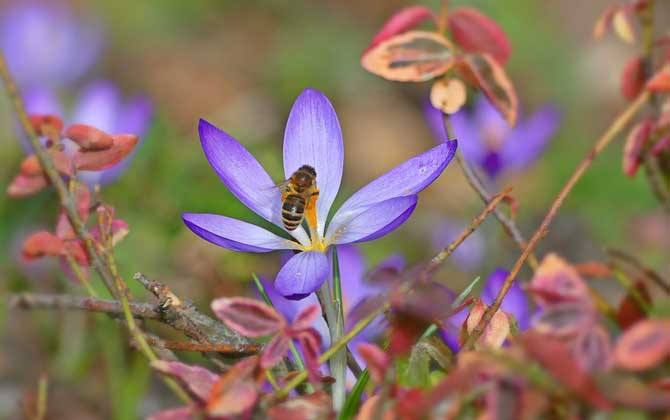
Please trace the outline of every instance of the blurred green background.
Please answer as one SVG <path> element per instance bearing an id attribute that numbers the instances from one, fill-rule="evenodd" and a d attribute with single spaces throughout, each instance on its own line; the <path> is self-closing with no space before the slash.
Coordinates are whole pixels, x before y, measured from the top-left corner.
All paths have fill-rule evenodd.
<path id="1" fill-rule="evenodd" d="M 205 160 L 197 136 L 197 121 L 202 117 L 228 131 L 249 148 L 277 181 L 282 178 L 281 151 L 284 124 L 293 100 L 305 86 L 320 89 L 332 99 L 343 129 L 345 146 L 345 173 L 338 203 L 362 185 L 402 161 L 434 144 L 419 107 L 430 84 L 403 85 L 386 81 L 364 71 L 359 64 L 360 53 L 388 16 L 407 3 L 400 1 L 198 1 L 165 0 L 141 1 L 117 0 L 70 3 L 79 14 L 96 16 L 104 30 L 107 45 L 97 65 L 81 83 L 102 77 L 118 83 L 127 95 L 141 92 L 152 98 L 156 111 L 152 126 L 129 170 L 116 183 L 104 189 L 103 196 L 130 225 L 130 234 L 116 249 L 120 267 L 126 280 L 139 270 L 168 284 L 204 309 L 213 297 L 248 292 L 251 271 L 273 276 L 279 266 L 277 256 L 233 253 L 206 243 L 187 230 L 179 218 L 182 211 L 219 213 L 254 221 L 258 219 L 226 190 Z M 476 6 L 499 22 L 511 38 L 513 53 L 508 68 L 525 111 L 551 101 L 560 108 L 563 118 L 560 130 L 541 160 L 525 173 L 500 180 L 499 187 L 511 185 L 519 202 L 518 223 L 528 237 L 579 160 L 624 104 L 618 85 L 620 68 L 635 49 L 610 37 L 598 43 L 591 38 L 592 23 L 608 2 L 510 0 L 501 2 L 482 1 L 452 2 Z M 134 418 L 169 405 L 170 397 L 151 376 L 144 360 L 128 348 L 124 331 L 106 317 L 40 312 L 30 313 L 4 309 L 0 313 L 0 417 L 12 418 L 19 410 L 20 400 L 35 390 L 39 373 L 48 372 L 51 380 L 50 415 L 54 418 Z M 668 275 L 668 226 L 642 174 L 631 180 L 621 170 L 621 141 L 615 142 L 596 162 L 569 197 L 540 250 L 554 249 L 576 263 L 603 257 L 603 246 L 630 250 Z M 21 290 L 81 293 L 57 273 L 57 263 L 28 266 L 18 261 L 21 241 L 32 231 L 54 225 L 57 201 L 51 190 L 25 200 L 0 198 L 0 292 L 3 296 Z M 422 196 L 416 213 L 402 228 L 384 238 L 361 246 L 371 265 L 395 251 L 404 254 L 410 263 L 422 262 L 432 254 L 431 227 L 445 216 L 467 223 L 483 206 L 466 184 L 454 162 Z M 473 272 L 464 272 L 448 263 L 439 278 L 457 290 L 477 275 L 486 276 L 495 266 L 509 267 L 519 253 L 492 219 L 481 229 L 486 240 L 485 259 Z M 0 184 L 4 190 L 16 172 L 23 153 L 17 141 L 6 101 L 3 97 L 0 136 Z M 130 281 L 135 296 L 146 294 Z M 437 9 L 438 1 L 420 2 Z"/>

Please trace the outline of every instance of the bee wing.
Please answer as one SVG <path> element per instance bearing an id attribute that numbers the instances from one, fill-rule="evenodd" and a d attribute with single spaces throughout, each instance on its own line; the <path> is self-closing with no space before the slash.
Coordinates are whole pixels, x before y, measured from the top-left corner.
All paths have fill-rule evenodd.
<path id="1" fill-rule="evenodd" d="M 280 183 L 273 185 L 275 186 L 265 188 L 265 190 L 270 190 L 277 189 L 282 193 L 284 193 L 286 190 L 289 184 L 290 180 L 286 180 L 279 182 Z"/>

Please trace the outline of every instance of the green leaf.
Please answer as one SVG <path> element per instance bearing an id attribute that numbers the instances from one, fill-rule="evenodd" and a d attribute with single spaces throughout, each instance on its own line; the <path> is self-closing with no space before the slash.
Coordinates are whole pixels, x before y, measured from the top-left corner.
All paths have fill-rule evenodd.
<path id="1" fill-rule="evenodd" d="M 369 371 L 366 368 L 359 377 L 348 396 L 342 409 L 338 417 L 338 420 L 346 420 L 353 419 L 357 414 L 361 401 L 361 397 L 370 379 Z"/>

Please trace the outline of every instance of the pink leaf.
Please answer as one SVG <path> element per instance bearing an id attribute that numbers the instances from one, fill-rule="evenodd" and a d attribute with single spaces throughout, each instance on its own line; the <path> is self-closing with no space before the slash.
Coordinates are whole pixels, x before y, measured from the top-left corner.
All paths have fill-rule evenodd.
<path id="1" fill-rule="evenodd" d="M 670 67 L 666 66 L 665 67 L 652 76 L 648 82 L 645 88 L 651 92 L 660 93 L 670 93 Z"/>
<path id="2" fill-rule="evenodd" d="M 580 300 L 585 301 L 590 300 L 588 288 L 574 267 L 556 254 L 550 253 L 543 259 L 530 284 L 528 290 L 534 294 L 536 300 L 540 306 L 545 306 L 559 302 Z"/>
<path id="3" fill-rule="evenodd" d="M 420 31 L 409 31 L 385 40 L 369 50 L 361 57 L 361 64 L 365 69 L 388 80 L 410 82 L 420 82 L 432 79 L 445 73 L 454 65 L 454 60 L 449 42 L 442 35 L 430 32 Z"/>
<path id="4" fill-rule="evenodd" d="M 493 20 L 476 9 L 471 7 L 458 7 L 450 12 L 448 18 L 449 29 L 453 39 L 464 51 L 474 53 L 489 53 L 500 65 L 505 65 L 509 58 L 511 51 L 511 45 L 505 33 L 499 25 Z"/>
<path id="5" fill-rule="evenodd" d="M 10 197 L 17 198 L 26 197 L 34 194 L 45 188 L 48 184 L 47 179 L 43 176 L 28 176 L 20 174 L 14 178 L 7 189 L 7 193 Z"/>
<path id="6" fill-rule="evenodd" d="M 500 348 L 510 333 L 510 324 L 508 316 L 499 309 L 493 316 L 481 335 L 475 344 L 475 348 Z M 480 299 L 476 299 L 474 304 L 466 320 L 465 325 L 467 332 L 470 333 L 475 329 L 482 317 L 487 307 Z"/>
<path id="7" fill-rule="evenodd" d="M 610 368 L 612 359 L 612 347 L 609 335 L 600 325 L 597 325 L 578 336 L 573 345 L 573 351 L 577 361 L 582 368 L 588 372 L 601 372 L 606 371 Z"/>
<path id="8" fill-rule="evenodd" d="M 430 19 L 436 22 L 436 15 L 429 9 L 422 6 L 412 6 L 401 9 L 387 20 L 378 33 L 374 37 L 370 44 L 366 49 L 364 53 L 386 40 L 396 35 L 415 28 L 419 24 L 424 21 Z"/>
<path id="9" fill-rule="evenodd" d="M 86 151 L 98 151 L 110 149 L 114 143 L 113 137 L 103 131 L 91 126 L 83 124 L 74 124 L 67 127 L 64 134 L 66 138 L 68 138 L 78 144 L 80 148 Z"/>
<path id="10" fill-rule="evenodd" d="M 92 151 L 81 150 L 75 153 L 74 158 L 75 166 L 80 170 L 85 170 L 94 171 L 106 169 L 118 163 L 132 151 L 138 140 L 137 136 L 129 134 L 112 135 L 114 142 L 110 148 L 103 150 L 90 150 Z"/>
<path id="11" fill-rule="evenodd" d="M 184 407 L 179 407 L 161 411 L 152 415 L 147 418 L 147 420 L 192 420 L 198 414 L 196 407 L 186 406 L 182 406 Z"/>
<path id="12" fill-rule="evenodd" d="M 544 309 L 542 313 L 533 326 L 538 331 L 545 334 L 550 334 L 559 337 L 567 337 L 574 336 L 590 329 L 595 321 L 595 314 L 593 308 L 585 302 L 581 301 L 575 301 L 571 302 L 561 302 L 550 306 Z"/>
<path id="13" fill-rule="evenodd" d="M 299 420 L 311 420 L 328 419 L 332 418 L 332 404 L 329 395 L 323 391 L 317 391 L 306 396 L 289 399 L 285 402 L 274 406 L 269 409 L 267 415 L 270 420 L 282 420 L 286 419 Z"/>
<path id="14" fill-rule="evenodd" d="M 296 316 L 291 326 L 292 330 L 297 331 L 307 328 L 311 327 L 313 322 L 320 313 L 320 307 L 315 304 L 309 306 L 305 308 L 298 314 Z"/>
<path id="15" fill-rule="evenodd" d="M 364 360 L 372 378 L 377 384 L 382 383 L 385 375 L 390 365 L 391 361 L 389 354 L 373 344 L 367 343 L 362 343 L 357 346 L 360 357 Z"/>
<path id="16" fill-rule="evenodd" d="M 163 360 L 156 360 L 151 363 L 151 367 L 164 374 L 170 376 L 176 379 L 185 386 L 190 393 L 200 401 L 206 401 L 212 389 L 219 379 L 217 375 L 202 367 L 189 365 L 178 362 L 171 362 Z"/>
<path id="17" fill-rule="evenodd" d="M 46 256 L 58 256 L 63 252 L 64 244 L 58 237 L 47 231 L 40 231 L 29 236 L 24 242 L 22 248 L 22 254 L 25 259 L 30 260 Z"/>
<path id="18" fill-rule="evenodd" d="M 289 348 L 290 338 L 284 336 L 278 333 L 272 340 L 266 344 L 260 357 L 260 363 L 261 367 L 267 369 L 272 367 L 278 363 L 286 354 Z"/>
<path id="19" fill-rule="evenodd" d="M 617 366 L 628 370 L 637 371 L 646 370 L 656 366 L 670 355 L 670 320 L 648 319 L 639 322 L 629 329 L 618 339 L 614 352 L 614 359 Z"/>
<path id="20" fill-rule="evenodd" d="M 645 79 L 644 60 L 639 56 L 634 56 L 627 61 L 622 72 L 620 85 L 622 94 L 627 100 L 632 100 L 644 89 L 645 83 Z"/>
<path id="21" fill-rule="evenodd" d="M 246 298 L 237 297 L 235 298 L 223 298 L 217 299 L 212 302 L 211 306 L 215 314 L 231 328 L 243 335 L 249 337 L 259 337 L 269 335 L 278 332 L 286 326 L 286 321 L 279 315 L 275 309 L 257 300 Z"/>
<path id="22" fill-rule="evenodd" d="M 259 359 L 256 355 L 240 361 L 230 368 L 219 380 L 213 387 L 206 401 L 206 410 L 208 415 L 215 416 L 233 416 L 241 414 L 251 409 L 258 399 L 258 390 L 253 380 L 259 364 Z"/>
<path id="23" fill-rule="evenodd" d="M 63 123 L 61 119 L 57 115 L 39 114 L 30 114 L 29 117 L 30 122 L 36 134 L 40 136 L 45 136 L 45 129 L 48 127 L 60 133 L 63 127 Z"/>
<path id="24" fill-rule="evenodd" d="M 635 175 L 642 161 L 642 153 L 649 139 L 655 124 L 651 118 L 645 118 L 632 127 L 626 139 L 624 146 L 622 162 L 623 170 L 625 174 L 631 177 Z"/>
<path id="25" fill-rule="evenodd" d="M 320 379 L 319 359 L 321 340 L 320 334 L 313 328 L 308 328 L 310 329 L 303 330 L 297 337 L 301 347 L 307 370 L 309 375 L 310 381 L 316 382 Z"/>

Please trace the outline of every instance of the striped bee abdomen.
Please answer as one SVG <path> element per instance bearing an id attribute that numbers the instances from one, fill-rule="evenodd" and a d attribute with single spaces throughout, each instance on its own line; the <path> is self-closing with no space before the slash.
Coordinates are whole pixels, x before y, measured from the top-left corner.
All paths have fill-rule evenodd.
<path id="1" fill-rule="evenodd" d="M 301 224 L 304 217 L 306 202 L 303 196 L 298 194 L 288 194 L 286 197 L 282 205 L 282 221 L 285 228 L 290 231 L 294 230 Z"/>

